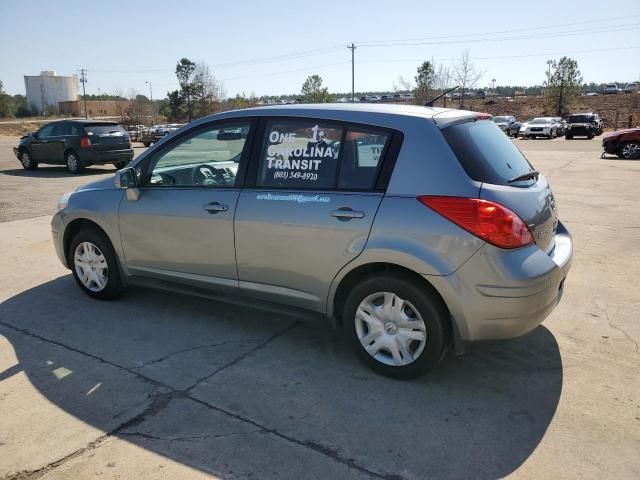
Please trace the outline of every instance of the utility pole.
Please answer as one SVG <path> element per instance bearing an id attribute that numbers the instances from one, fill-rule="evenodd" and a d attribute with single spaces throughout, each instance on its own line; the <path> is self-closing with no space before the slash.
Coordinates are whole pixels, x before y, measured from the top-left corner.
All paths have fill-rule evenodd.
<path id="1" fill-rule="evenodd" d="M 45 107 L 44 94 L 43 85 L 41 82 L 40 86 L 41 94 L 42 112 L 42 115 L 45 116 Z M 42 83 L 42 80 L 41 81 Z"/>
<path id="2" fill-rule="evenodd" d="M 83 98 L 85 115 L 85 119 L 88 119 L 88 114 L 86 102 L 86 94 L 85 85 L 87 81 L 86 74 L 86 68 L 85 70 L 84 68 L 79 71 L 81 72 L 80 81 L 82 83 L 83 87 Z"/>
<path id="3" fill-rule="evenodd" d="M 356 48 L 357 48 L 353 42 L 350 46 L 348 44 L 347 48 L 351 50 L 352 76 L 352 93 L 351 102 L 353 103 L 355 102 L 354 83 L 354 53 Z"/>
<path id="4" fill-rule="evenodd" d="M 150 92 L 150 96 L 152 115 L 152 125 L 156 124 L 155 123 L 155 109 L 153 104 L 152 85 L 150 81 L 145 81 L 145 83 L 149 85 Z"/>

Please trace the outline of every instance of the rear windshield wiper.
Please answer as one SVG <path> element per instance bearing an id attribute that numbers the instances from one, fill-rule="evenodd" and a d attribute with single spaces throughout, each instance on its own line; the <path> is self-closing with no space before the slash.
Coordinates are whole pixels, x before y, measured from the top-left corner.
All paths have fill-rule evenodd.
<path id="1" fill-rule="evenodd" d="M 510 179 L 507 183 L 512 183 L 520 181 L 527 180 L 534 178 L 537 180 L 537 179 L 539 175 L 539 171 L 535 170 L 530 171 L 517 176 Z"/>

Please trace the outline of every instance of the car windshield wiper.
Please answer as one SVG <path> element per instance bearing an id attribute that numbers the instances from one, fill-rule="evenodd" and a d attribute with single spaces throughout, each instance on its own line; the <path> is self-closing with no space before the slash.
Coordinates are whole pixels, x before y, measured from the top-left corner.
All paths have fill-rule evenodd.
<path id="1" fill-rule="evenodd" d="M 539 171 L 535 170 L 533 170 L 517 176 L 510 179 L 507 183 L 514 183 L 514 182 L 526 180 L 534 178 L 537 180 L 537 179 L 539 175 Z"/>

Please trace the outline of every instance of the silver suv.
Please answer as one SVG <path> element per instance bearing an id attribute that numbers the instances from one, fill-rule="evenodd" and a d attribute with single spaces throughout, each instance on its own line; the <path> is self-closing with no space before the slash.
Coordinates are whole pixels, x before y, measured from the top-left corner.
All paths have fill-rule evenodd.
<path id="1" fill-rule="evenodd" d="M 554 308 L 561 297 L 572 256 L 572 239 L 558 218 L 555 201 L 548 183 L 485 113 L 414 106 L 373 104 L 339 104 L 265 107 L 221 113 L 193 122 L 145 152 L 112 178 L 100 180 L 63 196 L 51 224 L 58 257 L 71 271 L 81 289 L 96 299 L 112 299 L 133 282 L 228 299 L 250 299 L 250 304 L 318 316 L 343 327 L 361 358 L 380 373 L 405 378 L 416 376 L 435 366 L 451 345 L 460 353 L 467 341 L 515 337 L 534 329 Z"/>

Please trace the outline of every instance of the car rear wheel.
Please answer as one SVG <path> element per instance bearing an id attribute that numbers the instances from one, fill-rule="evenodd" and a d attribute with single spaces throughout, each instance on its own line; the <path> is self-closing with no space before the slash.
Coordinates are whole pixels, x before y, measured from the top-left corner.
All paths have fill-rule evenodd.
<path id="1" fill-rule="evenodd" d="M 115 298 L 120 294 L 123 288 L 120 277 L 118 264 L 115 252 L 108 238 L 100 231 L 96 229 L 88 229 L 79 232 L 72 240 L 68 254 L 69 262 L 74 278 L 82 290 L 88 295 L 94 298 L 106 300 Z"/>
<path id="2" fill-rule="evenodd" d="M 68 170 L 72 173 L 77 174 L 82 172 L 84 168 L 82 161 L 78 155 L 73 151 L 68 151 L 65 156 L 66 165 Z"/>
<path id="3" fill-rule="evenodd" d="M 427 372 L 437 365 L 446 350 L 447 337 L 446 328 L 447 310 L 437 295 L 407 276 L 390 274 L 370 277 L 354 287 L 348 296 L 344 305 L 343 317 L 345 328 L 360 359 L 374 370 L 390 377 L 405 379 L 417 377 Z"/>
<path id="4" fill-rule="evenodd" d="M 619 148 L 619 154 L 620 158 L 627 159 L 640 159 L 640 142 L 628 142 L 623 144 Z"/>
<path id="5" fill-rule="evenodd" d="M 38 163 L 34 160 L 33 159 L 28 151 L 24 150 L 23 150 L 20 155 L 20 160 L 22 165 L 25 170 L 33 170 L 37 168 L 38 167 Z"/>

